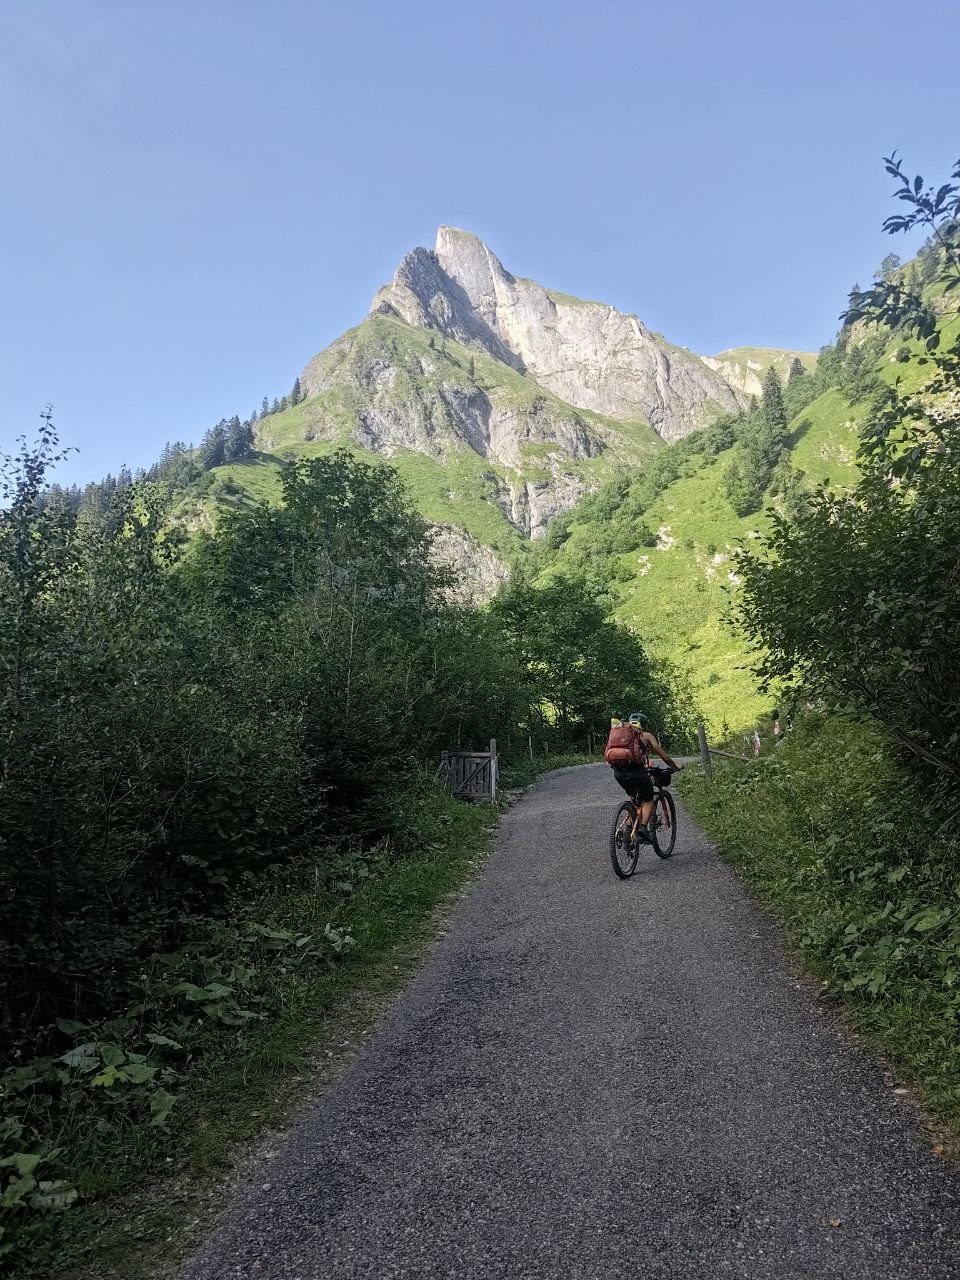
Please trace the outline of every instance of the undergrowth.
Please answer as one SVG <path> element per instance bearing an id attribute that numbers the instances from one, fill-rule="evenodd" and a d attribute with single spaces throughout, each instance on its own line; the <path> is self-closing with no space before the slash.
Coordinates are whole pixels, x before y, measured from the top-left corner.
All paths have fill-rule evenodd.
<path id="1" fill-rule="evenodd" d="M 496 810 L 457 801 L 425 781 L 396 799 L 409 834 L 402 854 L 387 844 L 350 851 L 265 880 L 256 902 L 238 900 L 234 911 L 216 923 L 198 922 L 188 944 L 175 955 L 158 955 L 143 976 L 144 998 L 121 1015 L 99 1024 L 67 1026 L 75 1045 L 68 1053 L 16 1067 L 2 1077 L 4 1161 L 0 1162 L 2 1270 L 24 1276 L 133 1277 L 153 1273 L 160 1253 L 168 1263 L 189 1249 L 208 1209 L 208 1186 L 229 1167 L 237 1147 L 288 1116 L 292 1099 L 305 1092 L 316 1073 L 318 1042 L 331 1019 L 355 1037 L 375 1015 L 370 1001 L 400 986 L 416 960 L 415 941 L 437 903 L 460 885 L 485 847 Z M 201 1215 L 193 1233 L 184 1228 Z"/>

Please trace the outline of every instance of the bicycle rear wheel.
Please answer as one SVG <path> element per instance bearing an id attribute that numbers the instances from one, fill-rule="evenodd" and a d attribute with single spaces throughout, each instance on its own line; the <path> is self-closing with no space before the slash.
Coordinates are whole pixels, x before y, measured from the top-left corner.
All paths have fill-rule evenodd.
<path id="1" fill-rule="evenodd" d="M 649 824 L 654 852 L 662 859 L 669 858 L 672 854 L 676 839 L 676 809 L 672 795 L 665 789 L 660 789 L 656 795 L 654 811 Z"/>
<path id="2" fill-rule="evenodd" d="M 636 818 L 636 808 L 630 801 L 624 801 L 618 809 L 612 825 L 610 839 L 610 852 L 614 871 L 619 878 L 626 879 L 633 875 L 637 865 L 640 850 L 631 837 Z"/>

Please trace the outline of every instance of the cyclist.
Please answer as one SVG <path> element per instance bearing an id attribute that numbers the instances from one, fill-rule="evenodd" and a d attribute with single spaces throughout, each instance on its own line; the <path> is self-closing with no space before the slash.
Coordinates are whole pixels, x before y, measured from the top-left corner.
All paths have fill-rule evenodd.
<path id="1" fill-rule="evenodd" d="M 633 761 L 620 765 L 614 765 L 614 776 L 617 782 L 640 807 L 640 827 L 638 833 L 649 839 L 648 823 L 652 815 L 654 803 L 653 783 L 648 771 L 650 762 L 649 755 L 651 751 L 661 758 L 672 771 L 676 772 L 682 769 L 664 750 L 653 733 L 646 729 L 648 718 L 643 712 L 634 712 L 629 716 L 628 723 L 636 735 Z"/>

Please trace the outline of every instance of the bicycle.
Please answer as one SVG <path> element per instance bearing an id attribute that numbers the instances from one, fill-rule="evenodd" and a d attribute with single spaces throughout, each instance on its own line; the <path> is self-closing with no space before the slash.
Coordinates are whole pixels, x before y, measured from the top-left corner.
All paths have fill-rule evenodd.
<path id="1" fill-rule="evenodd" d="M 649 842 L 658 858 L 665 859 L 672 855 L 676 840 L 676 807 L 672 796 L 668 790 L 672 775 L 670 770 L 658 767 L 647 767 L 654 786 L 654 808 L 649 823 L 649 840 L 640 832 L 640 808 L 633 799 L 628 799 L 621 803 L 614 818 L 610 838 L 611 859 L 615 873 L 622 879 L 629 878 L 635 873 L 642 845 Z"/>

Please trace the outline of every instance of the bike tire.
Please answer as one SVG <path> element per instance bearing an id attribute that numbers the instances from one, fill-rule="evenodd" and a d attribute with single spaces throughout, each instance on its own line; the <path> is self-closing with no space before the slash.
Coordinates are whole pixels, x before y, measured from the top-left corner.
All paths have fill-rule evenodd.
<path id="1" fill-rule="evenodd" d="M 613 821 L 610 838 L 610 851 L 613 868 L 620 880 L 630 878 L 635 872 L 639 856 L 639 849 L 631 838 L 631 834 L 636 818 L 636 808 L 630 801 L 625 801 L 619 807 Z"/>
<path id="2" fill-rule="evenodd" d="M 665 788 L 656 794 L 654 811 L 649 824 L 654 852 L 662 859 L 669 858 L 673 852 L 676 840 L 676 807 L 672 795 Z"/>

